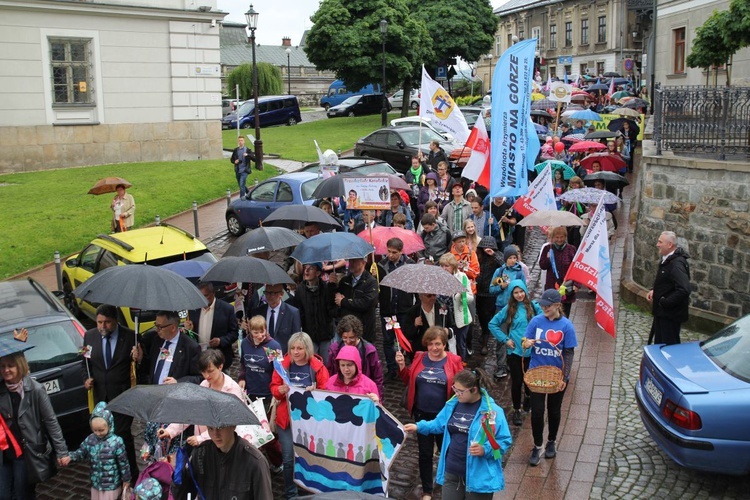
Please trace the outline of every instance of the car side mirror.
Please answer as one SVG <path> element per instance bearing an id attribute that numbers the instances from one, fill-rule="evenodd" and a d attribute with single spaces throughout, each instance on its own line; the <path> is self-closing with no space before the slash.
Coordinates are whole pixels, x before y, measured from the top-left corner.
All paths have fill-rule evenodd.
<path id="1" fill-rule="evenodd" d="M 77 259 L 70 259 L 65 262 L 65 266 L 69 268 L 73 268 L 77 267 Z"/>

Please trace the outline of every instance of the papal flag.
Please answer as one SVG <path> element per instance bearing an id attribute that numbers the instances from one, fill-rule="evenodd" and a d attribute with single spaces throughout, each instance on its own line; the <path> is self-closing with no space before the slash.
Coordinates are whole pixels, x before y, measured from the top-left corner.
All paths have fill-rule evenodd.
<path id="1" fill-rule="evenodd" d="M 422 73 L 419 116 L 430 120 L 433 125 L 450 133 L 458 141 L 463 143 L 467 141 L 469 136 L 469 131 L 467 123 L 462 113 L 448 92 L 438 83 L 431 78 L 423 66 Z"/>

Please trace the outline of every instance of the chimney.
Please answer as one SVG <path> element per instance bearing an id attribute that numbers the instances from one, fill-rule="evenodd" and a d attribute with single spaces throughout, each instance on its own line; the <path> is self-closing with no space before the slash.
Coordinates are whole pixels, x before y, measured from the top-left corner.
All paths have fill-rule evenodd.
<path id="1" fill-rule="evenodd" d="M 283 37 L 282 40 L 282 46 L 285 47 L 291 47 L 291 38 L 289 37 Z"/>

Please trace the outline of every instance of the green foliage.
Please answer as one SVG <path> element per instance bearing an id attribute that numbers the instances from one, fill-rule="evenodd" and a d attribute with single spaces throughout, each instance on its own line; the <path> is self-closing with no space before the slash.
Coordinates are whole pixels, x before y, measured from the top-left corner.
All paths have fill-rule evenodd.
<path id="1" fill-rule="evenodd" d="M 720 66 L 726 63 L 734 52 L 739 49 L 735 41 L 729 44 L 725 40 L 724 35 L 732 21 L 731 16 L 729 11 L 714 11 L 701 27 L 697 28 L 691 51 L 686 60 L 687 66 L 692 67 L 709 68 L 713 66 Z"/>
<path id="2" fill-rule="evenodd" d="M 284 93 L 284 85 L 280 69 L 269 63 L 261 62 L 256 64 L 258 72 L 258 82 L 259 96 L 268 95 L 276 95 Z M 234 87 L 239 84 L 240 100 L 246 100 L 253 97 L 253 87 L 252 64 L 248 63 L 244 63 L 233 70 L 227 76 L 227 86 L 229 95 L 234 95 Z"/>
<path id="3" fill-rule="evenodd" d="M 750 0 L 732 0 L 729 11 L 730 15 L 730 20 L 727 31 L 724 33 L 725 41 L 729 46 L 733 41 L 738 45 L 738 49 L 750 46 Z"/>
<path id="4" fill-rule="evenodd" d="M 458 106 L 466 106 L 470 105 L 475 101 L 482 98 L 482 96 L 472 95 L 465 95 L 467 96 L 462 96 L 455 98 L 455 101 Z"/>

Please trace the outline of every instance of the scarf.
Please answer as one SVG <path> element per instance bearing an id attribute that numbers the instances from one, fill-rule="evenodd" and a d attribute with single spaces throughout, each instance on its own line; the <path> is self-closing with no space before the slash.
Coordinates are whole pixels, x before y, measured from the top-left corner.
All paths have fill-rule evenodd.
<path id="1" fill-rule="evenodd" d="M 415 171 L 414 167 L 410 167 L 410 172 L 413 176 L 414 180 L 414 184 L 419 184 L 421 183 L 421 179 L 423 168 L 421 164 L 420 164 L 418 168 Z"/>
<path id="2" fill-rule="evenodd" d="M 18 382 L 14 384 L 13 384 L 6 382 L 6 387 L 7 387 L 9 391 L 18 393 L 22 399 L 24 398 L 23 379 Z"/>

